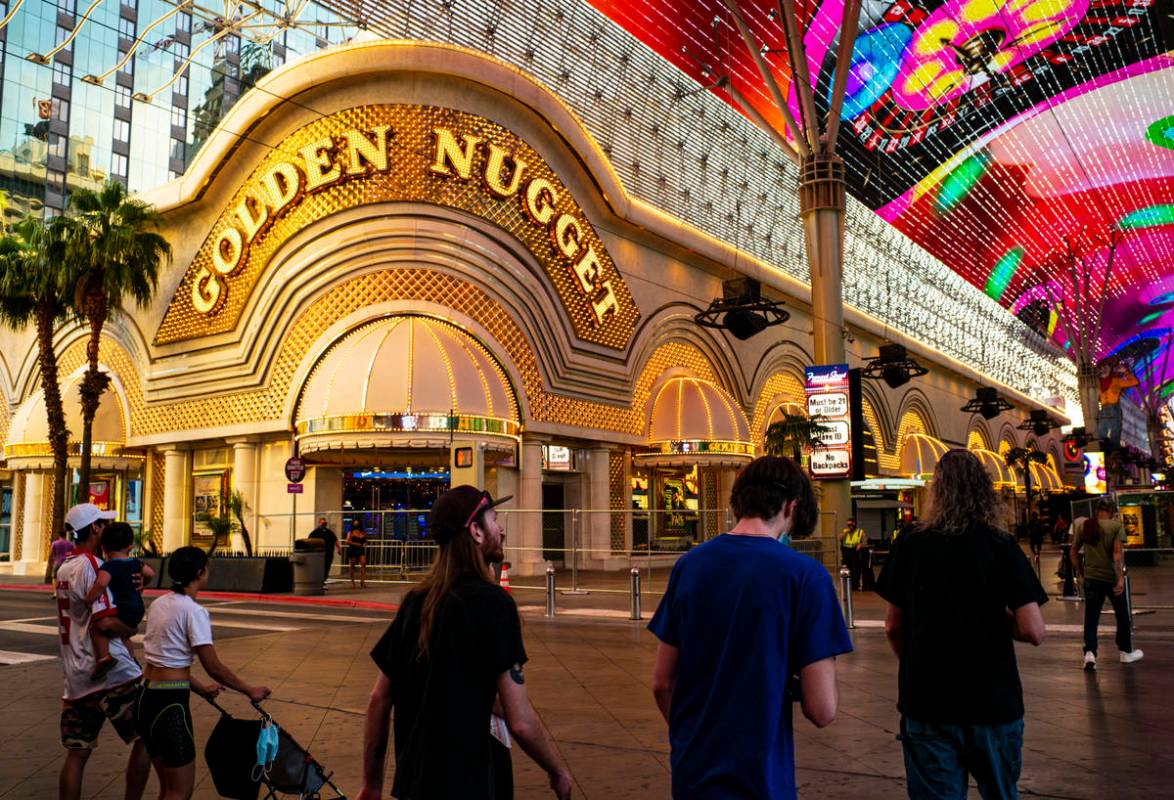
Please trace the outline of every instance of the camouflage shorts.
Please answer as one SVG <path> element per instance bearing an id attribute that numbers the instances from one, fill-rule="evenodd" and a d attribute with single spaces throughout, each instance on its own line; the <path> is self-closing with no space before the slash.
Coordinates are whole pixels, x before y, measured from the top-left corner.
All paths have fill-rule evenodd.
<path id="1" fill-rule="evenodd" d="M 141 681 L 137 679 L 128 683 L 74 700 L 63 701 L 60 723 L 61 742 L 66 749 L 95 749 L 104 721 L 108 719 L 124 742 L 133 742 L 137 737 L 135 726 L 135 701 L 140 689 Z"/>

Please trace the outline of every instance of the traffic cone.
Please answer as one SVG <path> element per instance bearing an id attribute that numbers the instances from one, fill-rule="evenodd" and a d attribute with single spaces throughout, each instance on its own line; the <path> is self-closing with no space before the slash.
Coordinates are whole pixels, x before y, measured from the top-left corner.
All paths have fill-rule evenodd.
<path id="1" fill-rule="evenodd" d="M 502 565 L 499 583 L 500 587 L 508 593 L 512 594 L 509 578 L 509 572 L 510 562 L 503 562 Z"/>

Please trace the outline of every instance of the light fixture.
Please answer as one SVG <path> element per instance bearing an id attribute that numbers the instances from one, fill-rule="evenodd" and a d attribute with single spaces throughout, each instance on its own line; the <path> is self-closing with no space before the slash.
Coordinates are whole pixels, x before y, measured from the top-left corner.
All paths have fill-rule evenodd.
<path id="1" fill-rule="evenodd" d="M 896 344 L 889 344 L 880 346 L 878 356 L 872 358 L 862 372 L 862 376 L 876 380 L 883 379 L 890 388 L 897 388 L 908 382 L 912 378 L 928 374 L 928 369 L 914 361 L 908 356 L 906 348 L 902 345 Z"/>
<path id="2" fill-rule="evenodd" d="M 753 278 L 743 277 L 722 281 L 723 296 L 712 301 L 707 309 L 695 315 L 694 320 L 699 326 L 710 328 L 723 328 L 738 340 L 747 340 L 770 326 L 786 322 L 790 316 L 782 307 L 782 301 L 774 301 L 761 297 L 761 283 Z"/>
<path id="3" fill-rule="evenodd" d="M 979 387 L 976 392 L 976 396 L 968 401 L 961 409 L 961 411 L 971 413 L 978 413 L 986 420 L 995 419 L 1001 412 L 1010 410 L 1014 407 L 1007 401 L 999 396 L 996 389 L 992 387 Z"/>
<path id="4" fill-rule="evenodd" d="M 1063 437 L 1062 441 L 1074 445 L 1077 449 L 1085 447 L 1092 439 L 1088 434 L 1086 428 L 1082 427 L 1074 427 L 1068 435 Z"/>
<path id="5" fill-rule="evenodd" d="M 1028 419 L 1023 421 L 1017 428 L 1020 430 L 1029 431 L 1038 436 L 1044 436 L 1050 431 L 1060 427 L 1060 423 L 1051 417 L 1046 410 L 1040 409 L 1033 409 Z"/>

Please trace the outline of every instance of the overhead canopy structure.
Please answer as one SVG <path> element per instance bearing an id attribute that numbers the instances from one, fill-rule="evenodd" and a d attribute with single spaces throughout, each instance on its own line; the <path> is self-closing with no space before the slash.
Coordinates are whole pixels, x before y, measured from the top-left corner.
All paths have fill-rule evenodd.
<path id="1" fill-rule="evenodd" d="M 1064 483 L 1053 467 L 1049 464 L 1043 464 L 1029 461 L 1033 488 L 1046 492 L 1061 492 L 1066 490 Z"/>
<path id="2" fill-rule="evenodd" d="M 1007 464 L 1003 456 L 990 450 L 978 448 L 970 450 L 980 461 L 990 477 L 996 489 L 1011 488 L 1017 485 L 1017 476 Z"/>
<path id="3" fill-rule="evenodd" d="M 926 434 L 918 433 L 912 433 L 907 435 L 903 443 L 901 453 L 901 470 L 902 474 L 912 478 L 927 479 L 931 478 L 939 460 L 950 448 L 946 444 L 935 438 Z"/>
<path id="4" fill-rule="evenodd" d="M 1089 231 L 1104 233 L 1101 242 L 1085 239 L 1092 294 L 1108 296 L 1100 321 L 1098 357 L 1114 352 L 1139 330 L 1174 324 L 1174 17 L 1162 0 L 880 0 L 860 7 L 837 140 L 850 192 L 976 286 L 1064 347 L 1072 335 L 1058 322 L 1057 305 L 1094 309 L 1096 296 L 1073 297 L 1062 248 Z M 592 4 L 677 67 L 795 147 L 785 116 L 799 119 L 813 111 L 799 103 L 787 57 L 789 43 L 781 19 L 793 15 L 818 115 L 828 113 L 842 20 L 852 3 L 757 0 L 589 0 Z M 1103 241 L 1112 229 L 1124 234 L 1107 287 L 1102 279 L 1108 257 Z M 759 47 L 746 48 L 735 11 Z"/>
<path id="5" fill-rule="evenodd" d="M 647 445 L 651 451 L 635 456 L 643 465 L 667 467 L 690 467 L 694 465 L 717 467 L 739 467 L 752 460 L 754 449 L 749 440 L 749 426 L 744 414 L 733 399 L 719 387 L 709 382 L 691 377 L 675 377 L 666 381 L 657 391 L 652 402 Z"/>
<path id="6" fill-rule="evenodd" d="M 355 329 L 333 345 L 321 358 L 306 381 L 297 407 L 295 427 L 301 453 L 367 448 L 447 448 L 455 436 L 476 439 L 489 448 L 511 452 L 521 431 L 515 394 L 502 368 L 481 344 L 460 328 L 438 319 L 412 315 L 384 318 Z"/>

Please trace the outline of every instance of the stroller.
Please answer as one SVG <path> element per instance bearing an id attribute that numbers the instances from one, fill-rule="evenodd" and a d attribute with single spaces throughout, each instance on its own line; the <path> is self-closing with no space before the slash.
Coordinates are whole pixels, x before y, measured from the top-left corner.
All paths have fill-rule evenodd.
<path id="1" fill-rule="evenodd" d="M 218 794 L 233 800 L 257 800 L 261 787 L 267 790 L 262 800 L 275 800 L 285 794 L 295 795 L 301 800 L 320 800 L 323 787 L 329 787 L 337 800 L 347 800 L 344 794 L 331 780 L 332 775 L 284 730 L 279 728 L 278 753 L 269 770 L 264 772 L 256 763 L 256 745 L 262 726 L 274 718 L 257 703 L 251 703 L 259 714 L 260 719 L 235 719 L 211 698 L 209 703 L 220 712 L 220 718 L 209 737 L 205 750 L 205 758 Z"/>

